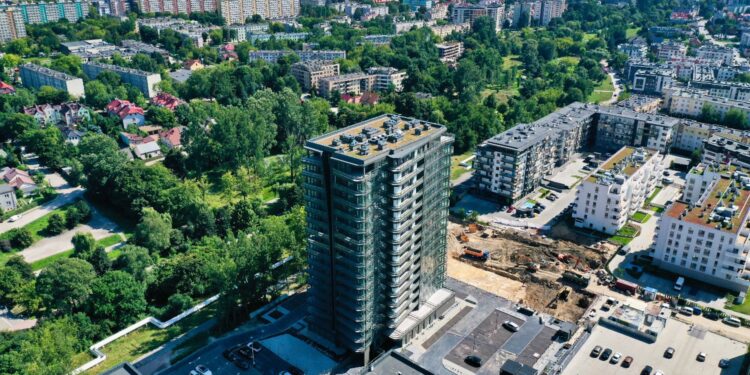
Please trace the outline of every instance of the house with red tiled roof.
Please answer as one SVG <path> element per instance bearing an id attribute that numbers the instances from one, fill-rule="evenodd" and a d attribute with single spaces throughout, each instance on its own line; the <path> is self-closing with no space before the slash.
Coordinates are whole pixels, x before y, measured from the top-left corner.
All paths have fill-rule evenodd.
<path id="1" fill-rule="evenodd" d="M 16 90 L 13 86 L 9 84 L 2 81 L 0 81 L 0 95 L 5 95 L 14 94 Z"/>
<path id="2" fill-rule="evenodd" d="M 117 116 L 121 119 L 124 128 L 126 128 L 130 125 L 142 126 L 145 122 L 144 110 L 136 105 L 126 100 L 115 99 L 106 106 L 106 110 L 110 115 Z"/>
<path id="3" fill-rule="evenodd" d="M 351 104 L 374 105 L 379 102 L 379 94 L 372 92 L 364 92 L 360 95 L 356 95 L 346 94 L 341 95 L 341 99 L 347 103 Z"/>
<path id="4" fill-rule="evenodd" d="M 137 134 L 130 133 L 124 132 L 120 132 L 120 138 L 123 143 L 128 146 L 133 147 L 133 146 L 145 143 L 155 142 L 159 140 L 159 137 L 156 135 L 151 135 L 144 137 Z"/>
<path id="5" fill-rule="evenodd" d="M 21 190 L 27 195 L 32 193 L 37 190 L 37 185 L 28 173 L 28 172 L 15 168 L 6 167 L 1 169 L 0 170 L 0 177 L 9 185 L 17 190 Z"/>
<path id="6" fill-rule="evenodd" d="M 176 148 L 181 148 L 181 139 L 182 127 L 175 127 L 160 133 L 159 136 L 162 143 L 171 149 Z"/>
<path id="7" fill-rule="evenodd" d="M 156 96 L 150 99 L 150 103 L 153 105 L 165 108 L 174 111 L 175 108 L 186 103 L 182 100 L 168 93 L 164 92 L 159 92 Z"/>
<path id="8" fill-rule="evenodd" d="M 200 60 L 195 59 L 191 59 L 186 61 L 183 65 L 184 69 L 192 71 L 198 70 L 204 68 L 204 66 L 201 62 Z"/>

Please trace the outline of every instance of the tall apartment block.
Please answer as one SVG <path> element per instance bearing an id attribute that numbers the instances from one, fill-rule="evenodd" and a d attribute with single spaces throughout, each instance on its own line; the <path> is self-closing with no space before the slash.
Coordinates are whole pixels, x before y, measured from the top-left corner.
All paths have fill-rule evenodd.
<path id="1" fill-rule="evenodd" d="M 27 63 L 20 66 L 20 75 L 23 85 L 30 88 L 38 89 L 44 86 L 49 86 L 59 90 L 66 91 L 71 97 L 78 98 L 84 96 L 84 84 L 81 78 L 76 77 L 35 64 Z"/>
<path id="2" fill-rule="evenodd" d="M 405 344 L 439 317 L 453 302 L 454 294 L 444 288 L 450 161 L 453 138 L 447 134 L 445 126 L 396 115 L 382 115 L 307 141 L 303 172 L 308 234 L 309 327 L 312 333 L 327 342 L 363 355 L 366 364 L 372 349 L 393 344 Z"/>
<path id="3" fill-rule="evenodd" d="M 657 182 L 661 176 L 662 168 L 661 162 L 663 158 L 657 151 L 643 148 L 623 147 L 602 164 L 596 172 L 582 181 L 577 190 L 574 209 L 572 216 L 575 221 L 575 226 L 611 234 L 615 233 L 626 224 L 629 217 L 637 212 L 643 205 L 647 196 L 654 191 Z"/>
<path id="4" fill-rule="evenodd" d="M 336 76 L 340 74 L 339 64 L 331 62 L 321 61 L 311 61 L 307 62 L 299 62 L 292 65 L 289 72 L 296 78 L 305 91 L 317 90 L 318 82 L 321 78 Z"/>
<path id="5" fill-rule="evenodd" d="M 281 57 L 293 54 L 297 54 L 302 62 L 313 61 L 332 61 L 346 58 L 346 51 L 340 50 L 302 50 L 298 51 L 288 50 L 257 50 L 249 52 L 248 61 L 263 60 L 269 63 L 276 63 Z"/>
<path id="6" fill-rule="evenodd" d="M 531 124 L 521 124 L 489 139 L 478 146 L 475 161 L 477 188 L 479 192 L 509 203 L 514 202 L 532 191 L 541 184 L 544 177 L 556 166 L 561 166 L 571 159 L 576 152 L 585 145 L 590 143 L 593 135 L 593 116 L 596 108 L 579 103 L 574 103 Z"/>
<path id="7" fill-rule="evenodd" d="M 438 51 L 439 57 L 442 62 L 451 64 L 456 62 L 463 54 L 464 50 L 463 42 L 458 42 L 454 41 L 452 42 L 448 42 L 436 44 Z"/>
<path id="8" fill-rule="evenodd" d="M 101 16 L 105 16 L 122 17 L 126 16 L 130 8 L 129 1 L 125 0 L 101 0 L 97 2 L 98 12 Z"/>
<path id="9" fill-rule="evenodd" d="M 480 17 L 489 17 L 492 21 L 495 27 L 495 30 L 499 32 L 505 19 L 505 7 L 504 3 L 488 4 L 489 5 L 470 4 L 467 3 L 463 4 L 454 4 L 452 10 L 451 17 L 451 21 L 456 24 L 471 23 L 476 19 Z"/>
<path id="10" fill-rule="evenodd" d="M 566 0 L 541 0 L 541 10 L 539 20 L 541 25 L 548 25 L 551 21 L 553 19 L 562 17 L 563 14 L 567 8 L 567 4 Z"/>
<path id="11" fill-rule="evenodd" d="M 72 1 L 66 1 L 63 0 L 55 2 L 40 2 L 36 3 L 26 2 L 18 4 L 16 7 L 20 9 L 24 22 L 30 24 L 39 24 L 51 22 L 55 22 L 61 19 L 67 19 L 69 22 L 74 23 L 88 16 L 90 3 L 91 2 L 78 0 Z"/>
<path id="12" fill-rule="evenodd" d="M 342 75 L 327 77 L 319 79 L 318 84 L 319 95 L 325 98 L 329 98 L 335 92 L 342 94 L 348 94 L 356 96 L 366 91 L 370 91 L 373 89 L 375 82 L 375 76 L 361 73 L 351 73 Z"/>
<path id="13" fill-rule="evenodd" d="M 750 175 L 747 170 L 726 164 L 706 164 L 702 163 L 692 169 L 687 175 L 685 188 L 682 198 L 668 206 L 657 226 L 657 233 L 653 250 L 654 265 L 669 271 L 738 292 L 746 292 L 750 286 L 750 275 L 747 269 L 748 256 L 750 255 L 750 230 L 747 226 L 750 209 Z"/>
<path id="14" fill-rule="evenodd" d="M 300 12 L 300 4 L 299 0 L 218 0 L 219 11 L 227 24 L 244 24 L 246 20 L 254 15 L 259 15 L 265 19 L 273 19 L 294 18 L 298 16 Z"/>
<path id="15" fill-rule="evenodd" d="M 395 92 L 399 92 L 403 90 L 403 82 L 407 77 L 407 73 L 391 67 L 370 67 L 367 72 L 369 74 L 375 76 L 375 83 L 373 89 L 377 91 L 387 91 L 392 87 Z"/>
<path id="16" fill-rule="evenodd" d="M 148 12 L 178 14 L 189 14 L 195 12 L 213 12 L 218 11 L 217 0 L 137 0 L 137 4 L 140 10 L 145 13 Z"/>
<path id="17" fill-rule="evenodd" d="M 83 65 L 83 71 L 89 78 L 94 79 L 100 74 L 105 71 L 110 71 L 116 73 L 121 79 L 123 83 L 127 83 L 139 89 L 146 97 L 151 98 L 157 95 L 157 90 L 156 86 L 161 80 L 160 74 L 147 72 L 139 70 L 112 65 L 94 62 L 88 62 Z"/>
<path id="18" fill-rule="evenodd" d="M 475 163 L 477 187 L 479 192 L 507 203 L 513 203 L 534 190 L 553 169 L 568 162 L 574 153 L 590 147 L 613 153 L 626 146 L 645 147 L 665 154 L 671 149 L 680 120 L 672 117 L 638 112 L 631 109 L 616 106 L 606 107 L 589 104 L 574 103 L 530 124 L 521 124 L 489 139 L 478 146 Z"/>
<path id="19" fill-rule="evenodd" d="M 16 7 L 6 7 L 4 8 L 0 8 L 0 42 L 4 42 L 25 37 L 27 36 L 24 21 L 19 9 Z"/>

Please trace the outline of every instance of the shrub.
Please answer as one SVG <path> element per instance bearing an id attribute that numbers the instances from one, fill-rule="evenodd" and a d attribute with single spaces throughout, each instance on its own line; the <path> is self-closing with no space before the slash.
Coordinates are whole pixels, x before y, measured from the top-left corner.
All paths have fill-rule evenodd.
<path id="1" fill-rule="evenodd" d="M 13 248 L 21 249 L 25 249 L 33 243 L 33 238 L 31 234 L 27 229 L 23 228 L 14 228 L 9 231 L 9 237 L 10 243 Z"/>
<path id="2" fill-rule="evenodd" d="M 56 235 L 62 233 L 65 229 L 65 219 L 59 214 L 55 213 L 49 217 L 48 222 L 46 229 L 47 234 L 52 235 Z"/>

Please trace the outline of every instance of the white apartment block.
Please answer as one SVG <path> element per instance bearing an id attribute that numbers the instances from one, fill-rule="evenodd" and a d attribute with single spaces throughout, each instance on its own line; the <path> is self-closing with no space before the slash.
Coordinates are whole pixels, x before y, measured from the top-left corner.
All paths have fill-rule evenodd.
<path id="1" fill-rule="evenodd" d="M 49 86 L 59 90 L 66 91 L 72 98 L 79 98 L 85 96 L 83 80 L 80 78 L 72 76 L 62 72 L 57 71 L 34 64 L 28 63 L 20 66 L 20 75 L 23 85 L 30 88 L 38 89 L 44 86 Z"/>
<path id="2" fill-rule="evenodd" d="M 218 10 L 216 0 L 137 0 L 137 4 L 140 10 L 145 13 L 154 12 L 152 13 L 189 14 L 195 12 L 214 12 Z"/>
<path id="3" fill-rule="evenodd" d="M 655 265 L 663 269 L 737 292 L 747 292 L 750 282 L 746 268 L 750 246 L 748 242 L 750 231 L 747 227 L 748 215 L 750 208 L 750 176 L 747 171 L 732 165 L 701 163 L 688 173 L 683 197 L 668 207 L 658 223 L 655 244 L 652 253 Z"/>
<path id="4" fill-rule="evenodd" d="M 373 89 L 377 91 L 388 91 L 392 86 L 395 92 L 401 92 L 403 89 L 403 82 L 407 77 L 407 73 L 391 67 L 370 67 L 367 72 L 370 74 L 375 76 L 375 83 Z"/>
<path id="5" fill-rule="evenodd" d="M 40 2 L 36 3 L 30 2 L 19 3 L 17 7 L 20 11 L 24 22 L 30 24 L 41 24 L 51 22 L 55 22 L 61 19 L 67 19 L 69 22 L 74 23 L 88 16 L 89 12 L 90 1 L 83 1 L 79 0 L 73 1 L 65 1 L 61 0 L 56 2 Z"/>
<path id="6" fill-rule="evenodd" d="M 664 60 L 669 60 L 683 58 L 686 56 L 687 51 L 687 47 L 683 44 L 669 41 L 661 43 L 657 46 L 657 58 Z"/>
<path id="7" fill-rule="evenodd" d="M 146 97 L 151 98 L 157 95 L 157 84 L 162 81 L 160 74 L 147 72 L 135 69 L 127 68 L 114 65 L 105 64 L 94 62 L 83 63 L 83 71 L 89 78 L 94 79 L 101 73 L 105 71 L 110 71 L 116 73 L 121 79 L 123 83 L 127 83 L 132 85 L 141 91 Z"/>
<path id="8" fill-rule="evenodd" d="M 637 60 L 644 59 L 648 52 L 648 47 L 644 44 L 638 44 L 624 43 L 617 46 L 618 51 L 627 55 L 629 59 L 633 59 Z"/>
<path id="9" fill-rule="evenodd" d="M 563 14 L 567 8 L 567 4 L 566 0 L 542 0 L 541 3 L 541 13 L 539 19 L 541 25 L 548 25 L 551 21 L 553 19 L 562 17 Z"/>
<path id="10" fill-rule="evenodd" d="M 750 118 L 750 103 L 743 101 L 711 96 L 707 90 L 684 89 L 674 88 L 665 90 L 664 95 L 664 108 L 671 114 L 692 117 L 699 117 L 704 107 L 709 105 L 718 112 L 722 118 L 730 109 L 737 109 L 746 113 Z"/>
<path id="11" fill-rule="evenodd" d="M 219 0 L 219 10 L 227 24 L 244 24 L 246 20 L 254 15 L 259 15 L 264 19 L 275 19 L 294 18 L 298 16 L 300 12 L 300 4 L 299 0 Z"/>
<path id="12" fill-rule="evenodd" d="M 708 60 L 720 61 L 724 65 L 730 66 L 733 65 L 734 59 L 734 49 L 729 47 L 725 47 L 713 45 L 705 45 L 700 47 L 696 50 L 696 54 L 699 59 Z"/>
<path id="13" fill-rule="evenodd" d="M 662 156 L 655 150 L 642 148 L 624 147 L 604 162 L 599 170 L 581 182 L 577 190 L 573 216 L 577 227 L 589 229 L 610 234 L 614 234 L 627 223 L 629 217 L 637 212 L 642 206 L 646 198 L 654 189 L 662 173 Z"/>
<path id="14" fill-rule="evenodd" d="M 444 63 L 455 63 L 463 55 L 464 49 L 463 42 L 458 42 L 454 41 L 452 42 L 448 42 L 436 44 L 438 51 L 440 60 Z"/>
<path id="15" fill-rule="evenodd" d="M 493 22 L 496 31 L 500 31 L 502 29 L 502 25 L 505 19 L 504 4 L 477 5 L 475 4 L 454 4 L 452 9 L 451 18 L 451 22 L 458 24 L 471 23 L 476 19 L 480 17 L 489 17 Z"/>
<path id="16" fill-rule="evenodd" d="M 20 10 L 16 7 L 8 7 L 0 9 L 0 42 L 5 42 L 16 39 L 25 37 L 27 36 L 24 21 Z"/>

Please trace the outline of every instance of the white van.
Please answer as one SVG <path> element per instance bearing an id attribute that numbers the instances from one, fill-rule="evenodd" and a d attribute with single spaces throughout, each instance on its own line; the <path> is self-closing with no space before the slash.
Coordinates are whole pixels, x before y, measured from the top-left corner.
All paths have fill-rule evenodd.
<path id="1" fill-rule="evenodd" d="M 741 322 L 738 318 L 732 317 L 727 317 L 723 319 L 723 322 L 728 325 L 735 327 L 740 327 L 741 323 Z"/>
<path id="2" fill-rule="evenodd" d="M 675 283 L 673 288 L 678 291 L 682 290 L 685 281 L 684 277 L 679 277 Z"/>

